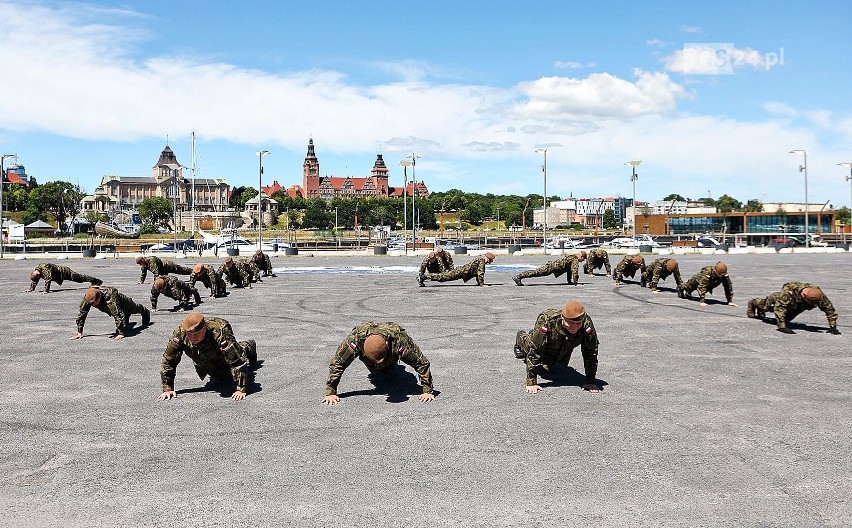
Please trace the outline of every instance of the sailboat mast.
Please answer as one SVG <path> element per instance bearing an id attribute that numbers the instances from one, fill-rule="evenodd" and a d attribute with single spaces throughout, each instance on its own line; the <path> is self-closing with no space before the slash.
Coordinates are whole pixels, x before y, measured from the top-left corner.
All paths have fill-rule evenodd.
<path id="1" fill-rule="evenodd" d="M 191 195 L 191 203 L 192 231 L 191 235 L 193 237 L 196 229 L 195 208 L 196 197 L 195 188 L 196 167 L 195 144 L 195 131 L 192 131 L 191 136 L 192 140 L 191 144 L 192 170 Z"/>

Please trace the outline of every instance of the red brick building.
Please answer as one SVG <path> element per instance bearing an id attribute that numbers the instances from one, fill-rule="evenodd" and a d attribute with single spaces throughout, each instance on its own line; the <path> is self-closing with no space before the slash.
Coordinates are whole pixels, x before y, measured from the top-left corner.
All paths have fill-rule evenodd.
<path id="1" fill-rule="evenodd" d="M 410 181 L 406 189 L 390 186 L 389 181 L 388 169 L 383 159 L 382 154 L 378 154 L 369 177 L 358 177 L 320 176 L 320 168 L 319 161 L 315 153 L 313 140 L 310 138 L 306 155 L 303 165 L 303 184 L 300 190 L 295 190 L 296 185 L 287 190 L 288 194 L 300 192 L 304 198 L 311 199 L 319 197 L 329 201 L 334 198 L 375 197 L 400 197 L 404 195 L 411 196 L 415 191 L 414 186 Z M 428 189 L 422 181 L 417 181 L 416 197 L 428 197 L 429 193 Z"/>

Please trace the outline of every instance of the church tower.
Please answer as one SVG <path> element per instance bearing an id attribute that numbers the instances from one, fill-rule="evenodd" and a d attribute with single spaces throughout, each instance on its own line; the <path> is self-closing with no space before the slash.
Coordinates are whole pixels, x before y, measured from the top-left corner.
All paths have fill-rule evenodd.
<path id="1" fill-rule="evenodd" d="M 385 197 L 389 196 L 388 175 L 388 169 L 383 159 L 383 154 L 377 154 L 377 158 L 371 171 L 371 175 L 373 179 L 377 195 Z"/>
<path id="2" fill-rule="evenodd" d="M 319 168 L 319 163 L 315 153 L 313 140 L 312 137 L 309 141 L 307 153 L 303 165 L 303 187 L 305 194 L 304 198 L 309 199 L 320 197 L 319 190 L 320 183 Z"/>

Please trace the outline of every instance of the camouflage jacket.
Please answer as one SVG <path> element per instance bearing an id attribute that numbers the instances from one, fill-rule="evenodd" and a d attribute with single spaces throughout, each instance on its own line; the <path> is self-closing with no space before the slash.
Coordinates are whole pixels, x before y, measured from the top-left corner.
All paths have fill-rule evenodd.
<path id="1" fill-rule="evenodd" d="M 137 303 L 127 296 L 118 292 L 117 288 L 102 286 L 98 286 L 101 296 L 101 302 L 95 308 L 113 317 L 115 321 L 116 329 L 117 334 L 124 335 L 124 326 L 129 313 L 134 313 L 134 308 Z M 76 323 L 78 332 L 82 333 L 87 316 L 92 305 L 91 305 L 83 299 L 80 304 Z"/>
<path id="2" fill-rule="evenodd" d="M 153 309 L 157 309 L 157 305 L 158 297 L 162 294 L 179 302 L 180 306 L 185 306 L 189 304 L 191 298 L 198 294 L 193 292 L 194 288 L 188 284 L 173 276 L 168 275 L 159 277 L 163 279 L 166 283 L 166 289 L 161 292 L 157 290 L 152 285 L 151 292 L 151 304 Z"/>
<path id="3" fill-rule="evenodd" d="M 51 282 L 55 282 L 61 285 L 65 279 L 70 279 L 73 271 L 69 268 L 64 266 L 59 266 L 49 263 L 39 263 L 33 271 L 38 271 L 45 283 L 44 288 L 45 293 L 50 291 Z M 38 284 L 38 280 L 31 282 L 29 291 L 34 291 Z"/>
<path id="4" fill-rule="evenodd" d="M 785 328 L 786 324 L 804 311 L 810 310 L 816 307 L 825 313 L 829 327 L 836 327 L 838 318 L 838 315 L 831 301 L 824 295 L 820 302 L 815 305 L 810 304 L 803 300 L 801 296 L 802 290 L 806 288 L 818 288 L 814 284 L 798 282 L 790 282 L 783 285 L 781 290 L 775 299 L 774 308 L 778 328 Z"/>
<path id="5" fill-rule="evenodd" d="M 587 266 L 592 267 L 599 267 L 609 262 L 608 254 L 606 250 L 600 249 L 591 249 L 588 253 L 586 261 L 587 261 Z"/>
<path id="6" fill-rule="evenodd" d="M 234 261 L 234 265 L 230 269 L 223 263 L 219 268 L 218 273 L 231 284 L 233 285 L 251 288 L 252 279 L 254 279 L 257 267 L 244 260 Z"/>
<path id="7" fill-rule="evenodd" d="M 572 335 L 567 332 L 561 323 L 561 309 L 547 309 L 538 316 L 534 328 L 529 334 L 530 348 L 526 355 L 527 386 L 537 385 L 537 377 L 543 365 L 550 365 L 554 364 L 567 365 L 570 359 L 573 349 L 580 345 L 584 363 L 586 383 L 591 383 L 595 382 L 598 363 L 598 338 L 592 321 L 588 314 L 584 316 L 583 325 L 577 333 Z"/>
<path id="8" fill-rule="evenodd" d="M 365 322 L 356 326 L 340 345 L 329 363 L 329 375 L 326 386 L 325 395 L 337 395 L 337 388 L 344 371 L 357 357 L 372 371 L 393 369 L 400 360 L 411 367 L 417 372 L 420 379 L 423 393 L 430 393 L 433 388 L 433 384 L 429 361 L 422 353 L 420 349 L 403 328 L 392 322 Z M 363 350 L 364 341 L 370 334 L 377 334 L 383 336 L 388 345 L 388 354 L 380 366 L 364 355 Z"/>
<path id="9" fill-rule="evenodd" d="M 640 276 L 646 272 L 646 268 L 644 258 L 642 259 L 642 263 L 638 266 L 633 262 L 633 258 L 637 255 L 626 255 L 616 267 L 613 273 L 613 277 L 616 281 L 620 282 L 623 276 L 634 277 L 636 271 L 640 271 Z"/>
<path id="10" fill-rule="evenodd" d="M 258 259 L 256 253 L 251 259 L 252 262 L 258 270 L 257 274 L 260 275 L 260 271 L 264 272 L 265 276 L 271 275 L 272 271 L 272 265 L 270 257 L 267 254 L 263 253 L 261 259 Z"/>
<path id="11" fill-rule="evenodd" d="M 645 274 L 650 276 L 647 280 L 648 286 L 653 290 L 657 290 L 657 285 L 660 280 L 665 280 L 669 275 L 673 275 L 675 279 L 677 287 L 681 288 L 683 285 L 678 265 L 671 273 L 666 267 L 666 262 L 671 259 L 665 257 L 657 259 L 647 268 Z"/>
<path id="12" fill-rule="evenodd" d="M 190 275 L 188 280 L 189 286 L 194 287 L 197 281 L 199 281 L 211 290 L 212 295 L 217 296 L 224 292 L 220 291 L 220 286 L 224 285 L 221 275 L 211 264 L 204 264 L 203 267 L 205 274 L 197 274 L 193 271 Z"/>
<path id="13" fill-rule="evenodd" d="M 149 257 L 144 257 L 144 262 L 140 265 L 141 269 L 141 273 L 140 282 L 144 282 L 147 276 L 147 272 L 150 270 L 154 278 L 171 273 L 185 275 L 191 275 L 192 269 L 179 265 L 172 261 L 164 261 L 155 255 Z"/>
<path id="14" fill-rule="evenodd" d="M 454 265 L 453 260 L 449 253 L 445 251 L 440 253 L 436 253 L 433 257 L 427 256 L 421 263 L 419 271 L 422 274 L 428 270 L 430 274 L 436 274 L 446 272 L 454 269 Z"/>
<path id="15" fill-rule="evenodd" d="M 703 268 L 683 285 L 690 291 L 697 290 L 700 302 L 704 302 L 706 294 L 721 284 L 724 289 L 727 302 L 729 303 L 733 301 L 733 289 L 732 282 L 727 275 L 720 277 L 715 274 L 715 266 L 711 265 Z"/>
<path id="16" fill-rule="evenodd" d="M 233 334 L 230 324 L 224 319 L 213 317 L 205 317 L 207 328 L 204 339 L 196 346 L 191 343 L 181 325 L 176 327 L 163 355 L 160 368 L 163 392 L 174 390 L 174 384 L 176 368 L 184 353 L 193 360 L 200 379 L 204 379 L 205 375 L 229 371 L 235 382 L 239 392 L 246 392 L 248 359 L 240 348 Z"/>

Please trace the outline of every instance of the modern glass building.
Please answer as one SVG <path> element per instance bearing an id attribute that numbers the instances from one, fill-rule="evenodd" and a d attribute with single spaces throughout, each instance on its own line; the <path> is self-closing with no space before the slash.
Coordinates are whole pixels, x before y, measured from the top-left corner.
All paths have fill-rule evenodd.
<path id="1" fill-rule="evenodd" d="M 637 225 L 648 224 L 648 234 L 661 235 L 675 235 L 705 233 L 750 234 L 778 234 L 783 233 L 800 234 L 805 232 L 805 212 L 789 212 L 785 213 L 773 212 L 748 213 L 736 212 L 731 213 L 697 214 L 650 215 L 646 218 L 637 217 Z M 834 229 L 834 210 L 827 212 L 809 212 L 808 217 L 808 232 L 813 233 L 832 233 Z"/>

